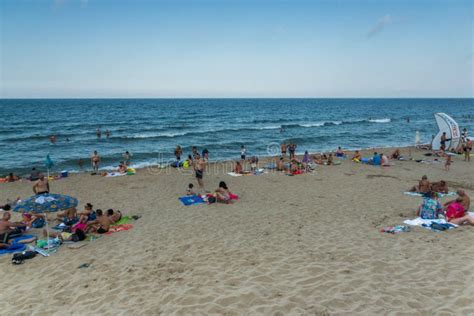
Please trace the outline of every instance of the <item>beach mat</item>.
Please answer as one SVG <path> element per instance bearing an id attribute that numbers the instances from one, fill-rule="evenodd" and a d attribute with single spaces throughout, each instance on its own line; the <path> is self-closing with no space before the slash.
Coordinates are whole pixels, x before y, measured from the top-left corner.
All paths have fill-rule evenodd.
<path id="1" fill-rule="evenodd" d="M 414 219 L 409 219 L 404 221 L 404 224 L 412 226 L 416 226 L 424 228 L 431 230 L 435 230 L 431 228 L 432 223 L 444 225 L 448 224 L 454 228 L 458 226 L 458 225 L 453 224 L 449 223 L 444 219 L 423 219 L 420 217 L 418 217 Z"/>
<path id="2" fill-rule="evenodd" d="M 243 174 L 241 174 L 233 172 L 226 173 L 230 176 L 237 177 L 243 176 Z"/>
<path id="3" fill-rule="evenodd" d="M 191 195 L 193 196 L 184 196 L 179 198 L 179 200 L 184 204 L 182 205 L 188 206 L 198 204 L 203 204 L 205 203 L 203 199 L 200 197 L 196 195 Z"/>
<path id="4" fill-rule="evenodd" d="M 21 243 L 22 240 L 24 244 L 25 243 L 29 243 L 24 241 L 30 240 L 32 240 L 28 242 L 32 242 L 36 240 L 37 238 L 37 236 L 33 235 L 23 235 L 12 239 L 12 244 L 17 244 Z"/>

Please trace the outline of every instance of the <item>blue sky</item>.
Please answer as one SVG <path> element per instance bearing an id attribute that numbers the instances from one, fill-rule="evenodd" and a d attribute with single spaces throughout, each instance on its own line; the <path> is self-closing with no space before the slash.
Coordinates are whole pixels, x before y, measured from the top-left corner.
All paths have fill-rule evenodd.
<path id="1" fill-rule="evenodd" d="M 473 4 L 467 0 L 315 0 L 311 1 L 289 0 L 169 0 L 165 1 L 85 0 L 2 0 L 0 4 L 1 50 L 0 98 L 17 97 L 473 97 L 473 79 Z"/>

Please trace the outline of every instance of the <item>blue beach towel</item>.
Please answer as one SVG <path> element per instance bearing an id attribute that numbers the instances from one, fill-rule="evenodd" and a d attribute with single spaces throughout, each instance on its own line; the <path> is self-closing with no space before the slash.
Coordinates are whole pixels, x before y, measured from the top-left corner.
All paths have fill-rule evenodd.
<path id="1" fill-rule="evenodd" d="M 9 248 L 4 249 L 0 249 L 0 255 L 7 254 L 15 253 L 17 252 L 21 252 L 25 250 L 26 249 L 26 245 L 22 244 L 13 243 L 13 244 L 8 247 Z"/>
<path id="2" fill-rule="evenodd" d="M 197 204 L 201 204 L 205 203 L 204 200 L 200 197 L 196 195 L 191 195 L 193 196 L 184 196 L 179 198 L 179 200 L 184 204 L 182 205 L 188 206 Z"/>
<path id="3" fill-rule="evenodd" d="M 34 238 L 37 236 L 34 235 L 23 235 L 16 238 L 13 238 L 12 240 L 12 244 L 18 244 L 20 241 Z"/>

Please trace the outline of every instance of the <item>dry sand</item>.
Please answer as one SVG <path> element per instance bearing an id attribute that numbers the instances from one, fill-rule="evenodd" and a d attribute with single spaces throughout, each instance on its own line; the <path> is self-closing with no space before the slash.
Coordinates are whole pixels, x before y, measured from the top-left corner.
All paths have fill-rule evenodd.
<path id="1" fill-rule="evenodd" d="M 51 183 L 53 193 L 73 194 L 80 199 L 81 207 L 89 201 L 97 208 L 119 208 L 127 214 L 142 214 L 132 230 L 103 237 L 79 249 L 68 249 L 65 245 L 49 258 L 37 257 L 19 266 L 11 265 L 9 255 L 1 256 L 2 284 L 0 314 L 146 314 L 302 314 L 306 315 L 335 314 L 474 314 L 474 266 L 473 253 L 474 227 L 461 227 L 441 234 L 416 227 L 410 232 L 393 235 L 379 232 L 381 227 L 403 223 L 404 219 L 413 217 L 421 199 L 402 195 L 403 191 L 414 185 L 423 174 L 427 174 L 430 180 L 448 179 L 452 189 L 464 188 L 469 195 L 474 196 L 474 166 L 456 156 L 450 172 L 444 171 L 442 163 L 424 164 L 413 161 L 397 161 L 393 167 L 385 168 L 356 164 L 345 160 L 341 166 L 321 166 L 312 174 L 289 177 L 282 174 L 267 174 L 260 176 L 230 177 L 222 172 L 223 164 L 204 178 L 208 189 L 215 189 L 219 180 L 225 180 L 233 192 L 240 195 L 241 200 L 232 205 L 216 205 L 182 206 L 177 198 L 184 193 L 188 183 L 196 181 L 191 175 L 175 170 L 139 170 L 135 176 L 107 178 L 82 174 Z M 31 184 L 26 181 L 10 184 L 0 184 L 0 201 L 31 195 Z M 78 269 L 81 263 L 90 263 L 90 268 Z M 414 157 L 422 157 L 422 152 L 413 152 Z"/>

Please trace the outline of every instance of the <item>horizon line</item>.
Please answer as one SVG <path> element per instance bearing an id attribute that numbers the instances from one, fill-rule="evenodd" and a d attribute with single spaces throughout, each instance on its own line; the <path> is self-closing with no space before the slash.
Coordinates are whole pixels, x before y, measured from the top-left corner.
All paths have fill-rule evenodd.
<path id="1" fill-rule="evenodd" d="M 434 96 L 430 96 L 402 97 L 357 97 L 306 97 L 303 96 L 299 97 L 16 97 L 4 98 L 0 97 L 0 100 L 76 100 L 87 99 L 91 100 L 94 99 L 109 99 L 113 100 L 122 99 L 140 99 L 144 100 L 149 99 L 165 99 L 169 100 L 178 99 L 217 99 L 215 100 L 224 99 L 474 99 L 474 96 L 454 96 L 446 97 Z"/>

